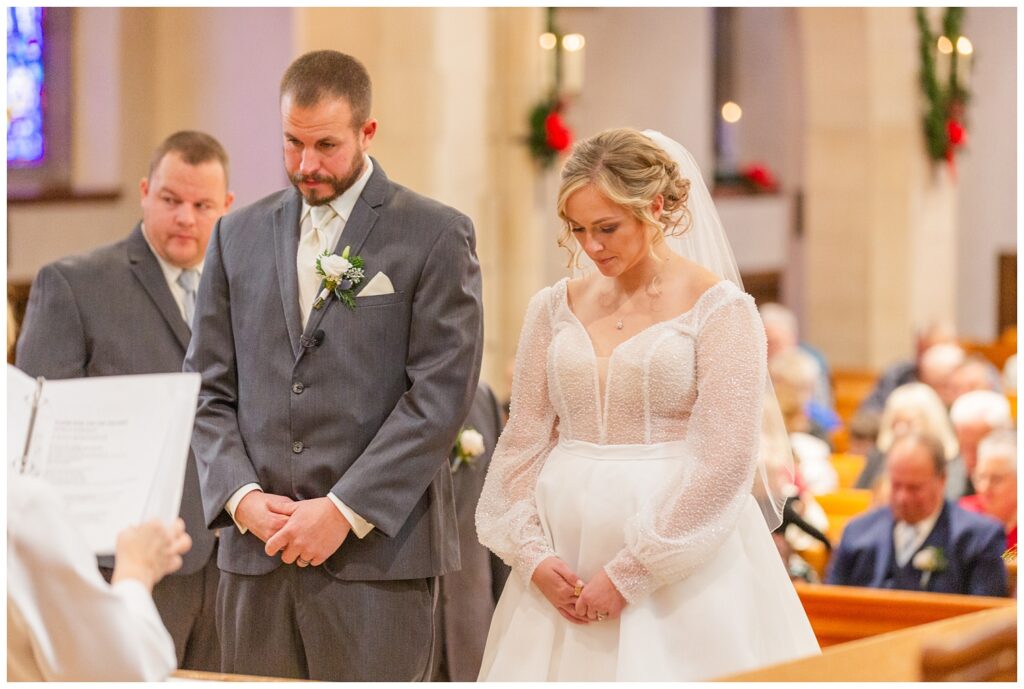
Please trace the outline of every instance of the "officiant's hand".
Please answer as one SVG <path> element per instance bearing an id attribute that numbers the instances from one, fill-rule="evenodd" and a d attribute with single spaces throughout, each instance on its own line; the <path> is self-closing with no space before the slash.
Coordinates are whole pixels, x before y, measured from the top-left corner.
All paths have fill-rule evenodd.
<path id="1" fill-rule="evenodd" d="M 325 497 L 299 501 L 295 503 L 293 511 L 286 524 L 266 542 L 265 552 L 271 557 L 283 550 L 281 558 L 284 563 L 291 564 L 298 561 L 299 566 L 320 565 L 340 547 L 352 528 L 349 523 L 329 498 Z"/>
<path id="2" fill-rule="evenodd" d="M 532 581 L 549 601 L 564 618 L 575 624 L 585 624 L 589 622 L 585 615 L 581 616 L 575 613 L 576 598 L 574 594 L 577 584 L 582 586 L 582 582 L 563 560 L 553 556 L 545 559 L 537 566 L 532 576 Z"/>
<path id="3" fill-rule="evenodd" d="M 118 534 L 115 549 L 115 565 L 111 582 L 116 583 L 121 580 L 132 579 L 138 580 L 151 592 L 154 585 L 166 575 L 178 570 L 182 565 L 182 555 L 191 548 L 192 540 L 185 530 L 185 523 L 180 517 L 168 524 L 156 520 L 125 529 Z"/>
<path id="4" fill-rule="evenodd" d="M 582 593 L 576 601 L 574 611 L 577 616 L 582 616 L 592 621 L 599 621 L 618 618 L 627 602 L 611 581 L 603 568 L 583 587 Z"/>
<path id="5" fill-rule="evenodd" d="M 281 495 L 266 493 L 260 490 L 252 490 L 243 497 L 236 508 L 234 517 L 237 523 L 244 527 L 258 537 L 261 541 L 266 542 L 286 524 L 297 503 L 289 497 Z"/>

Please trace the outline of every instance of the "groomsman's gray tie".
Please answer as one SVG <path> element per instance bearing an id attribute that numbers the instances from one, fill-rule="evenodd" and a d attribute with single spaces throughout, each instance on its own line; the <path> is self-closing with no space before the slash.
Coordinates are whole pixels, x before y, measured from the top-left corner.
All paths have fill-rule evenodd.
<path id="1" fill-rule="evenodd" d="M 200 277 L 199 272 L 195 269 L 186 269 L 181 272 L 177 279 L 176 283 L 184 289 L 184 299 L 183 303 L 186 321 L 191 328 L 195 309 L 197 289 Z"/>

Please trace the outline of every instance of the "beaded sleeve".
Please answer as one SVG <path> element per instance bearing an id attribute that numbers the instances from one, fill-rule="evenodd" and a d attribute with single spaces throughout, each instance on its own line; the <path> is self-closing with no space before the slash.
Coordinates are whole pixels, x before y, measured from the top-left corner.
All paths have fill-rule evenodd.
<path id="1" fill-rule="evenodd" d="M 476 511 L 477 534 L 480 542 L 494 552 L 528 584 L 536 567 L 544 559 L 555 554 L 542 528 L 535 499 L 537 479 L 547 457 L 557 442 L 556 417 L 548 392 L 547 359 L 552 336 L 551 313 L 551 288 L 545 288 L 531 299 L 518 345 L 512 388 L 510 418 L 495 448 Z"/>
<path id="2" fill-rule="evenodd" d="M 610 579 L 627 601 L 635 602 L 662 585 L 682 579 L 712 557 L 734 528 L 744 504 L 749 499 L 757 458 L 766 369 L 766 345 L 762 323 L 749 295 L 742 295 L 719 304 L 704 317 L 697 336 L 695 355 L 697 393 L 686 436 L 695 460 L 647 502 L 625 526 L 625 547 L 604 567 Z"/>

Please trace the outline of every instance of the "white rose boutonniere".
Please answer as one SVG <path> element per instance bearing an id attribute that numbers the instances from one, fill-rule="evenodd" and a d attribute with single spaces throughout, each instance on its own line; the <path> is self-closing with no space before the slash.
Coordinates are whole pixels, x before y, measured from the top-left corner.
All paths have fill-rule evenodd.
<path id="1" fill-rule="evenodd" d="M 313 309 L 320 309 L 332 292 L 351 309 L 355 309 L 354 288 L 362 282 L 365 276 L 363 259 L 359 256 L 350 255 L 350 247 L 346 246 L 341 255 L 333 254 L 326 250 L 316 258 L 315 269 L 318 275 L 322 277 L 321 290 L 313 305 Z"/>
<path id="2" fill-rule="evenodd" d="M 452 472 L 457 471 L 462 464 L 473 465 L 475 459 L 484 453 L 485 449 L 485 444 L 483 436 L 477 431 L 471 427 L 467 427 L 462 429 L 457 437 L 453 450 L 454 456 L 454 460 L 452 464 Z"/>
<path id="3" fill-rule="evenodd" d="M 944 572 L 948 567 L 948 562 L 941 547 L 931 546 L 930 547 L 922 549 L 915 554 L 912 560 L 912 566 L 916 569 L 922 572 L 920 583 L 920 589 L 926 589 L 931 577 L 934 572 Z"/>

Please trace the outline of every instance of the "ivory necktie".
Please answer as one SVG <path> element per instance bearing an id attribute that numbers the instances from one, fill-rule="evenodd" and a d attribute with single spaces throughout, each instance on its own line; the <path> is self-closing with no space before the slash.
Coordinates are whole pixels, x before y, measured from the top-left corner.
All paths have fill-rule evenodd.
<path id="1" fill-rule="evenodd" d="M 917 549 L 917 528 L 913 525 L 902 522 L 895 527 L 900 533 L 902 542 L 896 554 L 897 565 L 902 568 L 912 559 Z"/>
<path id="2" fill-rule="evenodd" d="M 196 301 L 196 293 L 200 277 L 197 269 L 185 269 L 179 275 L 176 281 L 179 286 L 184 290 L 184 297 L 183 304 L 186 322 L 191 328 L 193 319 Z"/>
<path id="3" fill-rule="evenodd" d="M 321 254 L 325 248 L 326 238 L 325 226 L 335 215 L 334 210 L 328 205 L 310 207 L 311 229 L 302 237 L 297 250 L 297 271 L 299 287 L 299 302 L 303 328 L 305 328 L 309 313 L 318 294 L 322 278 L 317 273 L 315 268 L 317 256 Z"/>

